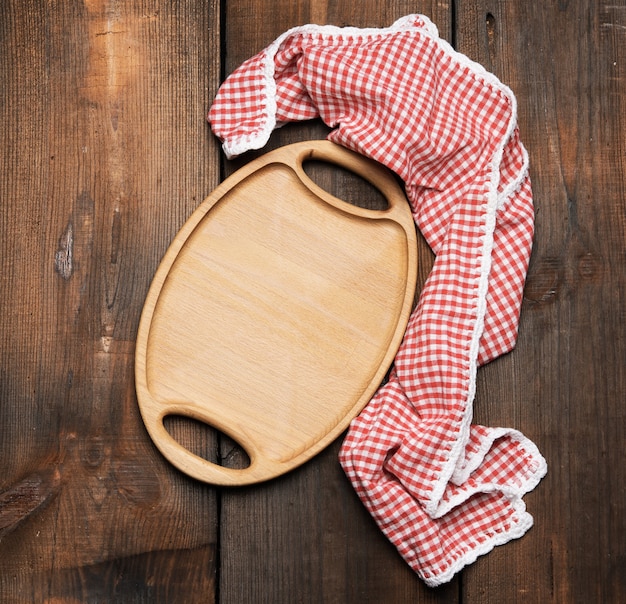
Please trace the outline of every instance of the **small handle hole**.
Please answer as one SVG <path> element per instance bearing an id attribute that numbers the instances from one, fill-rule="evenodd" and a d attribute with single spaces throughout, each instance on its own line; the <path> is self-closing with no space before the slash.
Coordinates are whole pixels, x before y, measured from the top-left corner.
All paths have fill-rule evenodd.
<path id="1" fill-rule="evenodd" d="M 320 160 L 308 160 L 303 163 L 303 168 L 308 177 L 316 184 L 330 194 L 355 206 L 366 209 L 382 211 L 388 209 L 389 205 L 384 195 L 374 186 L 362 177 L 347 169 L 333 163 Z"/>
<path id="2" fill-rule="evenodd" d="M 205 460 L 218 465 L 234 469 L 244 469 L 250 466 L 250 458 L 244 449 L 234 440 L 219 430 L 202 421 L 185 416 L 172 414 L 164 417 L 163 424 L 167 432 L 182 446 L 191 453 Z"/>

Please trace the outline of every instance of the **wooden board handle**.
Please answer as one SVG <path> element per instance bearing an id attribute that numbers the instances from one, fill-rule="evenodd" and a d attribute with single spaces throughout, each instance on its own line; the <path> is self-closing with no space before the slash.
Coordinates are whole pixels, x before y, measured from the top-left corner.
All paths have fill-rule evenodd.
<path id="1" fill-rule="evenodd" d="M 193 410 L 187 402 L 177 408 L 176 404 L 171 404 L 166 411 L 154 416 L 151 421 L 144 413 L 144 419 L 150 426 L 151 435 L 161 452 L 173 465 L 186 474 L 198 480 L 211 484 L 225 486 L 238 486 L 260 482 L 266 480 L 268 476 L 276 476 L 285 472 L 281 463 L 274 462 L 255 449 L 253 441 L 246 438 L 245 434 L 239 434 L 226 422 L 221 422 L 214 417 L 208 417 L 199 410 Z M 250 464 L 243 469 L 229 468 L 212 462 L 193 453 L 176 440 L 165 428 L 164 421 L 166 416 L 176 416 L 189 417 L 218 429 L 228 436 L 244 449 L 250 460 Z"/>
<path id="2" fill-rule="evenodd" d="M 280 158 L 285 164 L 291 166 L 296 172 L 303 183 L 326 201 L 336 206 L 344 208 L 351 213 L 372 219 L 390 217 L 403 210 L 408 203 L 407 198 L 390 170 L 375 161 L 339 145 L 322 140 L 293 144 L 282 148 Z M 303 165 L 308 161 L 321 161 L 347 169 L 364 179 L 380 191 L 387 201 L 388 207 L 381 210 L 362 208 L 335 197 L 311 180 L 304 170 Z"/>

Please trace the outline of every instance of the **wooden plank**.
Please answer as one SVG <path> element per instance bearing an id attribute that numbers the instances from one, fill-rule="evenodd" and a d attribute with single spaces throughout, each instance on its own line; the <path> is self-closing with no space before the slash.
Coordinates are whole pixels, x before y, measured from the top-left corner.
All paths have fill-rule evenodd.
<path id="1" fill-rule="evenodd" d="M 134 340 L 143 301 L 156 266 L 177 229 L 219 179 L 219 156 L 203 117 L 219 81 L 218 5 L 201 2 L 120 3 L 104 0 L 83 2 L 6 2 L 0 18 L 1 178 L 0 246 L 2 258 L 0 344 L 0 493 L 0 598 L 3 602 L 46 601 L 213 601 L 217 537 L 215 491 L 183 477 L 161 458 L 149 441 L 139 416 L 134 389 Z M 207 439 L 199 445 L 210 452 L 215 442 Z M 181 426 L 181 439 L 192 436 Z"/>
<path id="2" fill-rule="evenodd" d="M 476 420 L 492 425 L 514 425 L 536 442 L 548 460 L 548 476 L 526 500 L 537 524 L 522 540 L 497 549 L 463 574 L 463 601 L 477 602 L 617 602 L 626 600 L 626 582 L 623 571 L 626 553 L 624 440 L 626 380 L 625 274 L 626 242 L 625 190 L 626 172 L 623 137 L 626 126 L 626 12 L 621 4 L 576 0 L 556 3 L 488 2 L 461 0 L 457 9 L 459 49 L 485 65 L 510 86 L 517 95 L 521 136 L 529 151 L 536 209 L 536 235 L 524 300 L 517 350 L 482 370 L 477 395 Z"/>
<path id="3" fill-rule="evenodd" d="M 387 604 L 411 602 L 457 602 L 458 580 L 438 590 L 431 590 L 422 583 L 385 538 L 358 499 L 336 460 L 341 438 L 317 457 L 284 477 L 252 487 L 223 491 L 221 500 L 220 601 L 224 603 L 257 602 L 287 603 L 298 602 L 383 602 Z M 226 3 L 225 41 L 226 75 L 290 27 L 311 22 L 364 27 L 385 27 L 405 14 L 420 12 L 431 16 L 444 35 L 450 28 L 450 5 L 446 2 L 364 2 L 353 4 L 329 3 L 316 1 L 296 3 L 282 0 L 276 1 Z M 312 176 L 328 190 L 339 197 L 355 202 L 372 194 L 346 175 L 331 173 L 316 165 L 311 171 Z M 274 133 L 267 146 L 260 153 L 295 141 L 325 137 L 328 129 L 315 121 L 285 127 Z M 241 451 L 226 439 L 223 444 L 222 456 L 227 464 L 235 467 L 241 463 Z M 431 261 L 429 250 L 421 242 L 419 281 L 423 282 Z M 259 154 L 254 152 L 225 164 L 227 174 Z"/>

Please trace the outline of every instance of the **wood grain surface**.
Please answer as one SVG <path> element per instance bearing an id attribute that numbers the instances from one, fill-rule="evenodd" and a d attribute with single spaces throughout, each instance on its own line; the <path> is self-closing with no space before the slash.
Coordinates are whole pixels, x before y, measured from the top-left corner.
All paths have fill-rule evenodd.
<path id="1" fill-rule="evenodd" d="M 247 603 L 416 603 L 489 602 L 618 603 L 626 601 L 626 268 L 626 4 L 605 0 L 514 1 L 494 0 L 351 2 L 268 0 L 223 1 L 7 0 L 0 11 L 0 370 L 0 602 Z M 358 500 L 337 463 L 338 440 L 304 466 L 272 482 L 236 489 L 209 487 L 178 472 L 156 451 L 141 421 L 134 386 L 134 351 L 140 312 L 158 263 L 181 226 L 219 181 L 259 153 L 226 162 L 204 119 L 221 79 L 291 26 L 311 22 L 382 27 L 413 11 L 428 15 L 452 44 L 501 78 L 517 95 L 520 132 L 529 152 L 536 209 L 536 233 L 516 350 L 480 370 L 474 415 L 480 423 L 516 427 L 535 441 L 548 460 L 549 474 L 525 500 L 536 525 L 523 539 L 495 549 L 442 588 L 426 588 L 384 538 Z M 241 451 L 225 437 L 192 422 L 176 421 L 167 428 L 200 455 L 234 468 L 241 464 Z M 319 167 L 312 174 L 327 190 L 343 198 L 361 198 L 362 184 Z M 326 135 L 327 129 L 317 121 L 277 130 L 266 149 Z M 418 286 L 426 277 L 433 258 L 420 239 Z"/>
<path id="2" fill-rule="evenodd" d="M 379 164 L 328 140 L 311 140 L 284 146 L 264 155 L 235 172 L 207 197 L 177 234 L 161 262 L 145 302 L 137 337 L 135 372 L 136 391 L 143 421 L 154 443 L 171 463 L 188 475 L 216 486 L 239 486 L 268 481 L 305 463 L 335 441 L 368 403 L 390 369 L 404 335 L 413 306 L 417 270 L 416 229 L 407 199 L 394 174 Z M 197 420 L 226 433 L 242 448 L 251 461 L 245 468 L 226 467 L 192 453 L 171 436 L 163 422 L 168 415 Z M 306 175 L 305 166 L 311 160 L 349 171 L 374 185 L 387 202 L 382 210 L 365 209 L 329 194 Z"/>

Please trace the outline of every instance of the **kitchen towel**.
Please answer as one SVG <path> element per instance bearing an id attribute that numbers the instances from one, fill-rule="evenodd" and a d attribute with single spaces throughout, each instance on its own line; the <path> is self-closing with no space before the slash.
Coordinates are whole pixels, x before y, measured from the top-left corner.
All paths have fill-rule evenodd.
<path id="1" fill-rule="evenodd" d="M 533 524 L 521 496 L 536 486 L 546 472 L 546 463 L 534 444 L 516 430 L 481 426 L 471 423 L 478 367 L 511 350 L 516 343 L 522 294 L 533 239 L 534 217 L 527 153 L 519 138 L 515 96 L 496 77 L 440 39 L 433 23 L 422 15 L 408 15 L 384 30 L 307 25 L 289 30 L 233 72 L 221 86 L 207 116 L 228 157 L 265 146 L 273 130 L 286 123 L 320 117 L 332 129 L 328 138 L 390 167 L 403 180 L 415 223 L 436 255 L 433 268 L 421 292 L 387 382 L 381 386 L 367 407 L 351 424 L 340 451 L 340 463 L 359 496 L 380 527 L 407 562 L 430 587 L 449 581 L 456 572 L 496 546 L 523 535 Z"/>

